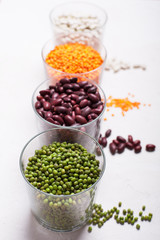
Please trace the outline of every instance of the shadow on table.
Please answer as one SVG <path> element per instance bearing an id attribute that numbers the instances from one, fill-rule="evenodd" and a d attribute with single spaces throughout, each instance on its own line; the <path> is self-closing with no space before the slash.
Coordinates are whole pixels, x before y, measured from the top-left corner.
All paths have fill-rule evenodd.
<path id="1" fill-rule="evenodd" d="M 28 225 L 26 225 L 26 231 L 27 239 L 38 240 L 78 240 L 83 239 L 82 235 L 83 235 L 85 231 L 87 231 L 86 227 L 85 226 L 78 230 L 73 232 L 65 232 L 63 233 L 59 232 L 55 232 L 47 229 L 40 225 L 34 217 L 30 211 L 30 213 L 28 221 Z"/>

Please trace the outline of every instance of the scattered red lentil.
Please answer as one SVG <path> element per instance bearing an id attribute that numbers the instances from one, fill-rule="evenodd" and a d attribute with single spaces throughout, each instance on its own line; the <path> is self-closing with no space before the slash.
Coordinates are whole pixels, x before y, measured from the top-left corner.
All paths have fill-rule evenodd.
<path id="1" fill-rule="evenodd" d="M 84 45 L 86 44 L 76 43 L 68 43 L 66 44 L 58 45 L 48 54 L 46 58 L 46 62 L 52 67 L 63 72 L 70 73 L 83 73 L 91 71 L 97 68 L 101 65 L 102 65 L 103 61 L 99 53 L 94 49 L 90 46 Z"/>
<path id="2" fill-rule="evenodd" d="M 132 110 L 135 106 L 138 110 L 139 108 L 140 103 L 138 102 L 132 102 L 127 98 L 129 97 L 127 97 L 123 99 L 114 99 L 110 96 L 109 95 L 108 101 L 106 105 L 108 107 L 112 107 L 121 108 L 122 112 L 123 117 L 124 116 L 124 112 L 128 112 L 126 111 L 131 110 Z M 112 115 L 113 117 L 113 114 Z"/>
<path id="3" fill-rule="evenodd" d="M 107 121 L 107 118 L 104 118 L 104 121 Z"/>

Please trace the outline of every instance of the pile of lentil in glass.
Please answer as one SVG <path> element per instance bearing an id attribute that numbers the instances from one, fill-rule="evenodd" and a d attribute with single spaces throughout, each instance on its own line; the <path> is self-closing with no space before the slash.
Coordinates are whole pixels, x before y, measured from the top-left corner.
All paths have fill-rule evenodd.
<path id="1" fill-rule="evenodd" d="M 86 189 L 92 186 L 98 179 L 101 171 L 99 167 L 99 161 L 96 159 L 94 154 L 88 153 L 86 149 L 81 145 L 77 143 L 73 143 L 73 144 L 65 142 L 54 142 L 47 146 L 43 146 L 40 150 L 36 150 L 34 156 L 30 157 L 25 171 L 25 176 L 28 181 L 36 188 L 44 192 L 49 193 L 56 195 L 66 195 L 75 194 L 81 192 Z"/>
<path id="2" fill-rule="evenodd" d="M 99 53 L 94 49 L 90 46 L 88 46 L 84 44 L 76 42 L 77 43 L 69 43 L 56 46 L 52 51 L 50 51 L 45 60 L 47 64 L 49 64 L 52 68 L 68 73 L 84 73 L 89 72 L 97 68 L 101 65 L 102 65 L 103 61 Z"/>
<path id="3" fill-rule="evenodd" d="M 107 211 L 104 211 L 101 204 L 94 204 L 93 207 L 93 211 L 91 217 L 88 222 L 89 225 L 97 225 L 100 229 L 104 224 L 104 223 L 111 219 L 113 217 L 117 224 L 119 224 L 123 225 L 126 223 L 132 225 L 136 224 L 136 229 L 139 230 L 140 228 L 140 224 L 137 223 L 140 217 L 141 222 L 144 221 L 146 221 L 151 222 L 153 215 L 154 214 L 150 213 L 147 215 L 144 214 L 144 212 L 146 208 L 145 206 L 142 206 L 142 211 L 139 212 L 139 217 L 139 218 L 136 216 L 135 218 L 134 213 L 134 211 L 129 208 L 128 210 L 124 209 L 120 211 L 122 204 L 120 201 L 118 204 L 118 207 L 114 207 L 111 209 Z M 92 231 L 92 227 L 90 226 L 88 228 L 88 232 L 90 232 Z"/>

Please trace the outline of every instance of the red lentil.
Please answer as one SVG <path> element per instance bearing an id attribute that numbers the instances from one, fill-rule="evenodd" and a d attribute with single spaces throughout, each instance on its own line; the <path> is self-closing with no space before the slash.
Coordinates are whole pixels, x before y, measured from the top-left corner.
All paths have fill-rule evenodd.
<path id="1" fill-rule="evenodd" d="M 76 43 L 68 43 L 66 44 L 58 45 L 47 55 L 46 59 L 46 63 L 47 63 L 53 68 L 63 72 L 70 73 L 82 73 L 89 72 L 97 68 L 101 65 L 102 65 L 103 61 L 99 53 L 94 49 L 90 46 L 84 45 L 86 44 Z"/>

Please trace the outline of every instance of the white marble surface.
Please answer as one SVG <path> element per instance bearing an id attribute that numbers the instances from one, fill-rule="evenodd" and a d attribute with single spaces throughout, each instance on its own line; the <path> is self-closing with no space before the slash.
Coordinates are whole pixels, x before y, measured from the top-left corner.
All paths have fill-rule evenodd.
<path id="1" fill-rule="evenodd" d="M 49 231 L 40 226 L 32 216 L 30 210 L 29 202 L 24 183 L 19 168 L 19 155 L 26 142 L 37 133 L 36 124 L 31 104 L 31 96 L 36 86 L 45 79 L 44 71 L 41 56 L 41 49 L 43 45 L 51 36 L 48 14 L 51 8 L 55 5 L 57 1 L 45 0 L 24 1 L 16 0 L 1 0 L 0 5 L 0 92 L 1 114 L 0 139 L 1 143 L 0 186 L 1 191 L 0 196 L 0 240 L 7 240 L 92 240 L 129 240 L 160 240 L 160 143 L 159 139 L 160 133 L 160 33 L 160 1 L 112 1 L 105 1 L 99 0 L 98 4 L 105 8 L 109 16 L 104 41 L 108 54 L 108 58 L 114 57 L 132 64 L 146 64 L 147 71 L 137 70 L 122 71 L 116 74 L 105 72 L 103 76 L 102 84 L 107 96 L 111 95 L 116 98 L 125 98 L 129 92 L 136 96 L 131 100 L 152 105 L 150 107 L 141 105 L 139 110 L 128 111 L 124 118 L 120 111 L 113 109 L 105 113 L 107 120 L 102 122 L 102 132 L 109 128 L 113 129 L 109 142 L 118 135 L 126 136 L 131 133 L 136 139 L 141 139 L 143 150 L 139 155 L 126 150 L 123 154 L 112 156 L 107 147 L 104 151 L 107 159 L 107 167 L 99 188 L 97 202 L 102 204 L 104 209 L 109 209 L 122 200 L 123 208 L 132 208 L 137 214 L 142 205 L 146 204 L 146 212 L 153 212 L 153 219 L 151 223 L 143 222 L 140 231 L 136 230 L 135 226 L 126 225 L 122 226 L 115 223 L 113 219 L 108 222 L 100 229 L 94 226 L 91 235 L 87 231 L 87 226 L 76 232 L 62 234 Z M 147 143 L 155 143 L 156 151 L 152 153 L 147 153 L 144 148 Z M 116 114 L 113 118 L 110 113 Z"/>

